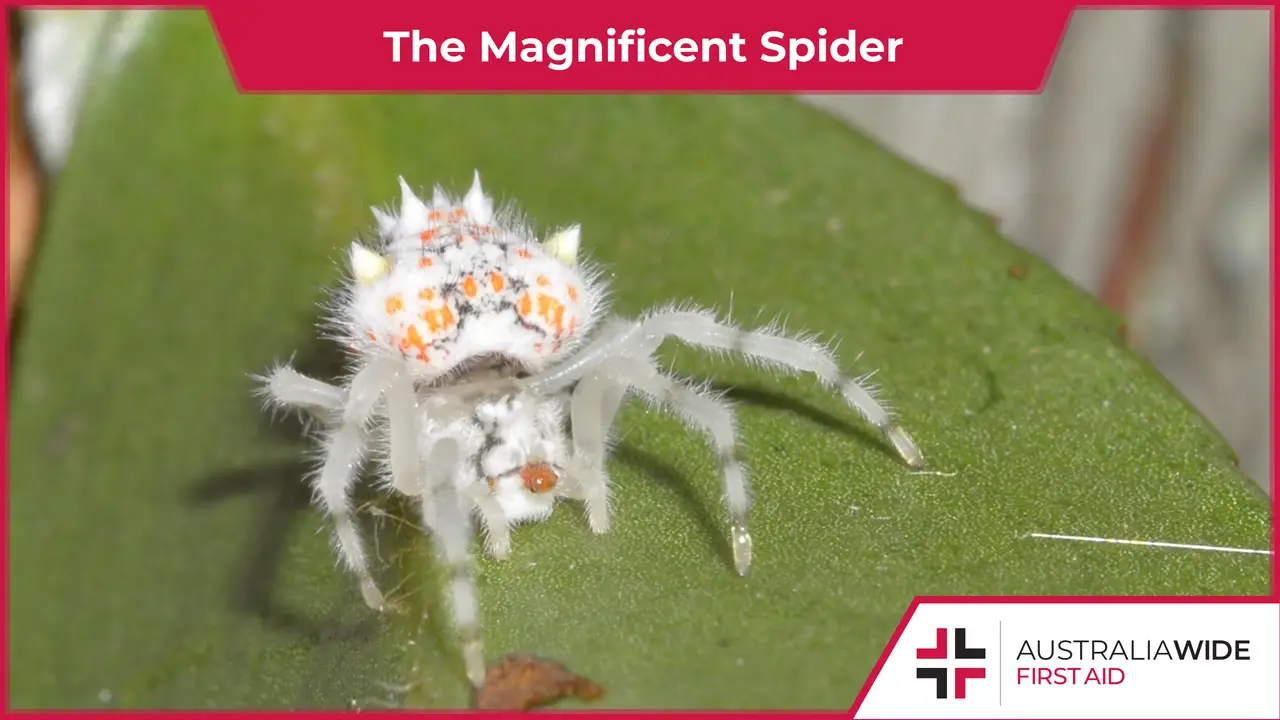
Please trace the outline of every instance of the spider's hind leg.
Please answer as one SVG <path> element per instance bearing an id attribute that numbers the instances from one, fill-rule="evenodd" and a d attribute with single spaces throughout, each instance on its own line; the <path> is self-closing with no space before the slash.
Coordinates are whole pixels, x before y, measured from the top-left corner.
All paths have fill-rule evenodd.
<path id="1" fill-rule="evenodd" d="M 753 559 L 753 544 L 747 525 L 750 502 L 746 465 L 739 459 L 735 413 L 732 406 L 720 397 L 664 374 L 653 365 L 652 358 L 644 359 L 628 355 L 616 355 L 601 361 L 595 373 L 610 377 L 622 387 L 633 387 L 654 404 L 666 404 L 689 424 L 705 430 L 718 457 L 726 503 L 731 523 L 733 557 L 736 571 L 741 577 L 748 574 Z"/>

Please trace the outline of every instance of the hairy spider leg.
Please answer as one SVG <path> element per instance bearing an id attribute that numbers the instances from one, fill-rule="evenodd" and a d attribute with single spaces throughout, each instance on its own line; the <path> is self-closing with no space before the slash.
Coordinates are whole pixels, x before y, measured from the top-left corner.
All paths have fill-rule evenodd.
<path id="1" fill-rule="evenodd" d="M 602 360 L 596 370 L 597 375 L 612 379 L 617 387 L 634 389 L 654 406 L 671 408 L 688 425 L 702 429 L 709 434 L 712 447 L 716 451 L 732 528 L 732 547 L 736 571 L 741 577 L 748 574 L 752 557 L 752 541 L 747 528 L 747 513 L 749 506 L 747 471 L 738 454 L 734 410 L 725 400 L 663 373 L 654 365 L 652 359 L 626 355 L 615 355 Z"/>
<path id="2" fill-rule="evenodd" d="M 356 373 L 346 390 L 308 377 L 287 366 L 276 368 L 265 380 L 265 394 L 275 405 L 325 411 L 336 419 L 322 437 L 325 448 L 323 465 L 310 479 L 318 500 L 333 522 L 337 547 L 341 559 L 358 578 L 363 599 L 371 608 L 381 611 L 387 609 L 386 600 L 372 577 L 362 539 L 352 516 L 350 492 L 358 477 L 358 471 L 366 450 L 365 429 L 384 394 L 390 395 L 387 402 L 394 404 L 403 391 L 405 376 L 401 363 L 389 358 L 380 358 L 370 363 Z M 403 439 L 393 442 L 393 455 L 402 455 Z M 398 433 L 393 429 L 391 433 L 394 439 Z"/>
<path id="3" fill-rule="evenodd" d="M 607 364 L 622 368 L 617 358 L 649 359 L 669 336 L 691 345 L 721 352 L 735 352 L 760 365 L 791 374 L 810 371 L 822 385 L 838 389 L 848 404 L 883 433 L 910 468 L 923 467 L 923 456 L 905 429 L 895 422 L 889 409 L 876 399 L 874 390 L 858 379 L 843 376 L 830 350 L 810 338 L 788 337 L 775 327 L 748 331 L 717 321 L 712 311 L 696 309 L 660 310 L 625 326 L 617 320 L 575 356 L 531 379 L 531 385 L 545 393 L 578 383 L 574 389 L 575 447 L 590 458 L 603 451 L 604 435 L 616 415 L 621 399 L 618 388 L 610 388 L 608 376 L 623 384 L 637 368 L 630 364 L 619 377 L 600 370 Z M 720 458 L 732 526 L 735 563 L 740 575 L 745 575 L 751 560 L 752 542 L 745 523 L 749 503 L 744 472 L 734 453 Z M 705 398 L 694 405 L 699 415 L 686 415 L 687 419 L 700 418 L 704 428 L 717 421 L 733 435 L 733 415 L 728 409 L 728 420 L 713 405 L 728 407 L 724 402 L 674 382 L 688 394 L 680 395 L 686 402 L 691 395 Z M 603 494 L 604 474 L 602 468 L 597 477 L 584 472 L 584 493 Z M 600 432 L 589 429 L 590 407 L 595 406 Z M 653 394 L 658 385 L 638 389 L 653 397 L 674 399 Z M 588 514 L 602 514 L 601 501 L 596 500 L 597 509 L 588 508 Z M 643 364 L 660 377 L 664 377 L 647 360 Z M 638 376 L 653 384 L 652 378 L 642 374 Z M 726 445 L 717 439 L 722 454 Z M 577 430 L 579 416 L 584 430 Z"/>
<path id="4" fill-rule="evenodd" d="M 456 490 L 456 476 L 460 469 L 461 451 L 456 440 L 444 437 L 429 448 L 426 460 L 426 489 L 421 498 L 424 525 L 431 530 L 435 547 L 448 574 L 448 599 L 454 626 L 460 637 L 466 674 L 474 689 L 482 686 L 485 674 L 482 627 L 480 622 L 478 592 L 475 581 L 475 562 L 471 553 L 472 529 L 465 499 Z"/>

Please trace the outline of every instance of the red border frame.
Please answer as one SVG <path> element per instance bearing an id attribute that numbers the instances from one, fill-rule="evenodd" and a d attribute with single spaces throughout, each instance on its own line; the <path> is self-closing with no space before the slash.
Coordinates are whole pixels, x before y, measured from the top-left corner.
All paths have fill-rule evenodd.
<path id="1" fill-rule="evenodd" d="M 1273 250 L 1271 264 L 1273 283 L 1271 292 L 1272 314 L 1272 454 L 1271 502 L 1272 514 L 1271 565 L 1272 575 L 1271 594 L 1267 596 L 1211 597 L 1164 596 L 1137 597 L 1127 596 L 1044 596 L 1038 597 L 992 596 L 983 597 L 919 596 L 909 605 L 848 713 L 856 712 L 918 607 L 925 603 L 998 603 L 1017 604 L 1040 603 L 1132 603 L 1191 604 L 1234 602 L 1254 604 L 1280 604 L 1277 553 L 1280 549 L 1276 531 L 1276 519 L 1280 512 L 1280 496 L 1276 495 L 1275 447 L 1280 440 L 1276 422 L 1276 318 L 1277 292 L 1275 280 L 1280 267 L 1280 259 Z M 1150 9 L 1269 8 L 1271 12 L 1271 92 L 1272 134 L 1271 157 L 1272 189 L 1271 232 L 1274 246 L 1276 219 L 1276 154 L 1274 124 L 1277 108 L 1275 82 L 1275 45 L 1277 18 L 1275 4 L 1203 2 L 1127 3 L 1081 3 L 1074 8 L 1103 9 Z M 159 4 L 107 2 L 92 3 L 54 2 L 41 3 L 4 3 L 3 28 L 7 34 L 9 27 L 8 10 L 18 7 L 108 8 L 123 7 L 169 9 L 201 7 L 201 3 L 176 2 Z M 108 710 L 67 712 L 45 711 L 15 711 L 8 708 L 8 650 L 6 646 L 4 666 L 6 680 L 3 691 L 6 715 L 42 715 L 52 713 L 64 718 L 90 718 L 102 715 L 182 715 L 191 712 L 127 711 Z M 229 716 L 323 717 L 351 711 L 299 713 L 272 712 L 268 713 L 217 711 L 198 714 Z M 771 717 L 829 717 L 844 715 L 838 712 L 790 713 L 735 711 L 734 715 L 757 715 Z M 7 639 L 8 612 L 8 533 L 0 539 L 5 573 L 4 612 L 3 625 Z M 619 718 L 635 718 L 673 715 L 665 712 L 605 712 L 588 710 L 571 714 L 604 715 Z M 9 394 L 9 345 L 7 341 L 4 353 L 4 370 L 0 385 L 7 406 Z M 7 462 L 9 441 L 6 412 L 3 445 L 6 487 L 8 470 Z M 362 715 L 402 714 L 391 711 L 361 710 Z M 7 491 L 2 499 L 6 527 L 9 514 Z M 7 52 L 3 62 L 7 82 L 11 72 Z M 8 92 L 3 100 L 7 124 L 8 120 Z M 723 713 L 698 712 L 677 715 L 718 715 Z M 433 712 L 414 714 L 454 715 L 458 712 Z M 0 281 L 8 293 L 8 272 Z M 8 149 L 7 142 L 3 151 L 6 168 Z M 1061 40 L 1052 55 L 1055 62 Z M 6 171 L 6 217 L 8 175 Z M 519 716 L 500 713 L 495 716 Z M 6 338 L 9 329 L 6 319 Z"/>

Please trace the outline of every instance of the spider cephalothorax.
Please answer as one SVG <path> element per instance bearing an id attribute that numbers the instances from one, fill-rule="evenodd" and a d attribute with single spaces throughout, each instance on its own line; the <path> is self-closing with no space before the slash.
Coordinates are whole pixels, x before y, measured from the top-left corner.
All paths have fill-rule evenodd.
<path id="1" fill-rule="evenodd" d="M 325 420 L 324 461 L 313 479 L 318 500 L 333 518 L 339 554 L 359 578 L 366 603 L 379 610 L 386 604 L 370 573 L 362 541 L 350 516 L 350 492 L 360 460 L 369 455 L 386 487 L 420 500 L 424 522 L 451 571 L 449 595 L 470 681 L 478 687 L 485 674 L 477 599 L 470 557 L 473 517 L 483 526 L 488 553 L 501 560 L 510 552 L 512 526 L 549 517 L 561 497 L 581 501 L 593 533 L 609 531 L 609 484 L 605 466 L 611 427 L 628 392 L 674 411 L 690 425 L 706 432 L 718 457 L 737 573 L 747 575 L 754 545 L 746 526 L 749 502 L 746 468 L 738 457 L 734 411 L 721 396 L 660 370 L 654 354 L 668 337 L 713 351 L 735 352 L 777 372 L 810 372 L 880 430 L 911 467 L 924 464 L 916 445 L 862 379 L 844 377 L 828 348 L 808 338 L 789 336 L 776 327 L 747 331 L 721 321 L 710 310 L 672 305 L 632 319 L 606 315 L 606 290 L 599 273 L 578 262 L 579 227 L 575 226 L 539 241 L 512 210 L 496 212 L 477 175 L 469 192 L 458 200 L 437 187 L 428 205 L 401 179 L 401 205 L 394 215 L 374 210 L 380 234 L 376 249 L 353 243 L 349 255 L 351 274 L 334 302 L 329 323 L 354 354 L 355 372 L 338 387 L 279 366 L 262 379 L 267 400 L 275 406 L 308 409 Z"/>

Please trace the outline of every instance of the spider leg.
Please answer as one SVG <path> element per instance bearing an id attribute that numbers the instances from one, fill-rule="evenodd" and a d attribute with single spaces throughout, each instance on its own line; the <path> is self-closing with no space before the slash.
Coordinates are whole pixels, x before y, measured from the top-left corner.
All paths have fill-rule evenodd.
<path id="1" fill-rule="evenodd" d="M 465 671 L 473 687 L 478 688 L 483 684 L 485 673 L 482 630 L 479 615 L 478 592 L 474 577 L 474 563 L 471 553 L 471 527 L 469 514 L 455 484 L 460 467 L 460 449 L 455 439 L 445 438 L 434 443 L 427 455 L 427 490 L 421 497 L 424 523 L 432 533 L 437 551 L 448 573 L 448 596 L 454 628 L 460 634 Z"/>
<path id="2" fill-rule="evenodd" d="M 255 393 L 264 398 L 268 405 L 284 409 L 305 409 L 321 415 L 326 419 L 332 421 L 337 419 L 346 405 L 347 392 L 342 388 L 307 376 L 286 365 L 281 365 L 274 368 L 265 376 L 258 376 L 254 378 L 260 385 Z"/>
<path id="3" fill-rule="evenodd" d="M 486 549 L 490 556 L 499 561 L 506 560 L 509 555 L 511 545 L 510 534 L 510 526 L 505 513 L 485 482 L 481 481 L 470 484 L 463 492 L 463 496 L 472 502 L 484 526 Z"/>
<path id="4" fill-rule="evenodd" d="M 385 602 L 368 569 L 362 541 L 351 514 L 349 493 L 357 478 L 356 469 L 364 449 L 363 414 L 371 413 L 372 407 L 348 407 L 348 392 L 344 389 L 306 376 L 287 366 L 279 366 L 264 377 L 261 392 L 270 404 L 280 407 L 308 409 L 322 414 L 334 425 L 324 437 L 325 461 L 311 481 L 319 503 L 324 506 L 334 525 L 336 545 L 342 560 L 358 577 L 364 601 L 375 610 L 383 609 Z"/>
<path id="5" fill-rule="evenodd" d="M 598 362 L 613 354 L 615 349 L 628 339 L 637 329 L 637 323 L 613 315 L 608 319 L 597 334 L 565 360 L 541 371 L 527 380 L 528 387 L 535 393 L 541 395 L 550 395 L 564 391 L 590 373 Z"/>
<path id="6" fill-rule="evenodd" d="M 741 577 L 748 573 L 752 558 L 752 541 L 747 528 L 747 516 L 750 503 L 746 468 L 738 457 L 735 416 L 731 406 L 722 399 L 687 385 L 660 372 L 651 361 L 632 356 L 614 356 L 602 361 L 596 370 L 597 374 L 606 375 L 636 390 L 652 402 L 669 405 L 689 424 L 698 426 L 707 431 L 718 456 L 732 531 L 732 549 L 736 570 Z"/>
<path id="7" fill-rule="evenodd" d="M 325 440 L 326 447 L 324 463 L 312 481 L 319 501 L 334 523 L 337 546 L 341 557 L 359 580 L 362 595 L 367 605 L 376 610 L 385 610 L 386 603 L 370 572 L 363 542 L 351 514 L 350 490 L 358 478 L 358 469 L 364 450 L 364 426 L 372 416 L 383 393 L 392 383 L 401 368 L 393 360 L 377 360 L 359 371 L 352 380 L 347 392 L 347 400 L 337 427 L 329 432 Z"/>
<path id="8" fill-rule="evenodd" d="M 386 391 L 386 404 L 388 443 L 388 455 L 393 487 L 402 494 L 413 496 L 420 493 L 420 460 L 419 447 L 421 428 L 421 417 L 418 410 L 417 396 L 414 381 L 407 372 L 397 372 L 391 379 Z"/>
<path id="9" fill-rule="evenodd" d="M 385 609 L 385 601 L 370 572 L 362 540 L 351 513 L 349 492 L 356 479 L 355 466 L 359 463 L 363 444 L 359 425 L 345 424 L 329 433 L 325 440 L 327 446 L 324 464 L 312 481 L 317 493 L 317 499 L 333 521 L 337 548 L 344 563 L 358 578 L 363 599 L 370 608 L 377 610 Z"/>
<path id="10" fill-rule="evenodd" d="M 574 389 L 570 398 L 570 421 L 573 450 L 567 471 L 573 483 L 572 493 L 584 503 L 588 523 L 597 535 L 608 533 L 610 519 L 608 477 L 604 466 L 609 432 L 618 409 L 626 393 L 626 385 L 598 372 L 592 372 L 582 379 Z"/>
<path id="11" fill-rule="evenodd" d="M 641 321 L 637 331 L 621 342 L 624 347 L 614 351 L 622 354 L 646 356 L 656 351 L 667 336 L 674 337 L 688 344 L 715 350 L 737 352 L 756 362 L 788 373 L 807 372 L 814 374 L 824 386 L 837 388 L 848 404 L 885 435 L 894 448 L 911 468 L 923 468 L 924 460 L 918 447 L 904 428 L 896 422 L 889 410 L 877 400 L 873 390 L 858 379 L 844 376 L 830 350 L 814 340 L 787 336 L 772 328 L 749 331 L 719 322 L 709 311 L 687 310 L 672 310 L 652 315 Z"/>

